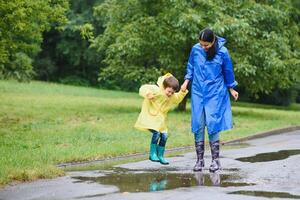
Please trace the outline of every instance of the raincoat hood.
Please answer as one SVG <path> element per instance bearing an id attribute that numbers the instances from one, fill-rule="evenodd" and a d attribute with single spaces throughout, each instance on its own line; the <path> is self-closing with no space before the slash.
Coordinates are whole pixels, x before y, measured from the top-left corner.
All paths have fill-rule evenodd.
<path id="1" fill-rule="evenodd" d="M 218 48 L 220 49 L 225 45 L 226 41 L 227 40 L 221 37 L 217 36 L 218 42 Z"/>
<path id="2" fill-rule="evenodd" d="M 166 78 L 174 76 L 170 73 L 166 73 L 166 74 L 158 78 L 157 83 L 157 84 L 161 90 L 162 90 L 166 89 L 163 87 L 163 82 Z"/>

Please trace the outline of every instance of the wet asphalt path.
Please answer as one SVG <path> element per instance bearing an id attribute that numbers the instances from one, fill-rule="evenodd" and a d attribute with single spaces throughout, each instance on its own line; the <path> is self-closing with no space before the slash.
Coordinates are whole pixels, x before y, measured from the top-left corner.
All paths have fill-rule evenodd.
<path id="1" fill-rule="evenodd" d="M 168 158 L 171 164 L 167 166 L 163 166 L 158 163 L 154 163 L 147 160 L 143 161 L 116 166 L 111 169 L 81 172 L 70 172 L 67 176 L 58 178 L 51 180 L 42 180 L 30 183 L 25 183 L 7 187 L 0 190 L 0 200 L 16 200 L 20 199 L 25 200 L 41 199 L 45 200 L 68 199 L 87 199 L 91 200 L 98 199 L 116 200 L 125 199 L 134 199 L 138 200 L 147 199 L 161 199 L 165 200 L 170 199 L 189 199 L 193 200 L 198 199 L 220 199 L 225 200 L 246 199 L 300 199 L 300 131 L 296 131 L 248 141 L 244 148 L 221 149 L 221 162 L 223 169 L 218 173 L 209 173 L 207 168 L 210 163 L 210 153 L 208 148 L 205 152 L 205 159 L 206 169 L 201 173 L 195 173 L 191 170 L 195 162 L 195 152 L 183 154 L 175 157 Z"/>

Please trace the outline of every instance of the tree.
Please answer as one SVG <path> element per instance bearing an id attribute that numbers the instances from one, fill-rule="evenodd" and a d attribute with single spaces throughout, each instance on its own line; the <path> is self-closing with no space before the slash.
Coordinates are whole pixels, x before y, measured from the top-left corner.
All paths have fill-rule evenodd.
<path id="1" fill-rule="evenodd" d="M 232 57 L 235 63 L 235 70 L 240 84 L 250 96 L 258 97 L 262 95 L 266 95 L 278 90 L 285 90 L 292 87 L 299 79 L 299 66 L 300 62 L 299 57 L 299 26 L 293 17 L 294 9 L 292 2 L 288 0 L 283 1 L 261 1 L 261 3 L 256 3 L 253 1 L 228 1 L 222 12 L 222 16 L 218 18 L 213 26 L 221 35 L 225 35 L 229 42 L 228 47 L 232 53 Z"/>
<path id="2" fill-rule="evenodd" d="M 97 49 L 99 53 L 105 55 L 105 68 L 100 69 L 99 80 L 102 86 L 132 90 L 136 90 L 141 83 L 152 81 L 165 72 L 169 71 L 181 79 L 185 72 L 185 65 L 192 45 L 197 42 L 198 31 L 206 27 L 210 27 L 219 35 L 225 37 L 228 41 L 227 46 L 232 56 L 237 79 L 244 90 L 252 97 L 257 97 L 261 94 L 268 94 L 275 90 L 289 88 L 298 81 L 299 73 L 299 27 L 297 23 L 299 15 L 295 15 L 295 1 L 288 0 L 280 1 L 253 1 L 231 0 L 227 1 L 221 0 L 216 1 L 206 0 L 185 1 L 181 0 L 166 1 L 134 0 L 122 1 L 108 0 L 95 8 L 95 16 L 104 19 L 105 31 L 96 37 L 92 45 Z"/>
<path id="3" fill-rule="evenodd" d="M 42 50 L 35 61 L 34 66 L 35 71 L 37 74 L 36 78 L 43 80 L 59 81 L 64 83 L 79 84 L 83 85 L 97 84 L 97 77 L 99 69 L 99 64 L 102 57 L 97 54 L 95 50 L 89 47 L 90 43 L 88 40 L 93 37 L 90 33 L 101 33 L 102 29 L 101 23 L 98 23 L 98 19 L 94 18 L 92 10 L 94 5 L 101 3 L 101 0 L 92 0 L 88 1 L 82 0 L 70 0 L 70 8 L 67 12 L 66 15 L 68 22 L 64 27 L 64 31 L 58 31 L 53 28 L 45 33 L 42 45 Z"/>
<path id="4" fill-rule="evenodd" d="M 202 21 L 200 15 L 197 11 L 201 7 L 185 1 L 151 1 L 145 0 L 141 1 L 133 0 L 127 1 L 107 1 L 95 8 L 95 17 L 103 18 L 105 29 L 104 33 L 97 36 L 94 41 L 93 46 L 98 50 L 99 54 L 105 55 L 104 63 L 107 67 L 100 69 L 99 78 L 101 84 L 106 87 L 130 90 L 137 90 L 141 83 L 152 82 L 156 80 L 158 76 L 166 72 L 171 72 L 176 76 L 182 79 L 185 69 L 183 67 L 191 47 L 195 41 L 199 27 L 204 27 L 204 21 Z"/>
<path id="5" fill-rule="evenodd" d="M 32 67 L 32 60 L 36 54 L 40 51 L 40 44 L 42 41 L 42 33 L 47 30 L 52 26 L 59 27 L 67 21 L 64 14 L 68 7 L 68 0 L 58 0 L 54 1 L 48 0 L 12 0 L 8 1 L 4 0 L 0 0 L 0 31 L 0 77 L 5 78 L 11 77 L 19 79 L 19 80 L 30 79 L 34 73 Z"/>

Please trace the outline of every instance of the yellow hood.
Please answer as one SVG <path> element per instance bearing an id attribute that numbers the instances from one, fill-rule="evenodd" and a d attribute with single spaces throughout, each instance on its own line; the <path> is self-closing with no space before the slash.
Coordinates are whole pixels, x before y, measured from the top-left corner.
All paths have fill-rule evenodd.
<path id="1" fill-rule="evenodd" d="M 169 77 L 174 76 L 170 73 L 166 73 L 166 74 L 158 78 L 157 82 L 157 86 L 158 85 L 160 89 L 164 90 L 163 83 L 164 80 Z"/>

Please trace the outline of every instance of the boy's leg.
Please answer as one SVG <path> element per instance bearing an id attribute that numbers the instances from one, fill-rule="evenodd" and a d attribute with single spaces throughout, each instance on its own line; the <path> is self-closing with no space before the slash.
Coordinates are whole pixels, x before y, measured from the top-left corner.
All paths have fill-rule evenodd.
<path id="1" fill-rule="evenodd" d="M 165 147 L 166 145 L 166 144 L 168 138 L 168 134 L 166 133 L 161 133 L 160 136 L 159 146 Z"/>
<path id="2" fill-rule="evenodd" d="M 195 143 L 195 147 L 196 151 L 197 159 L 196 163 L 193 169 L 195 171 L 202 171 L 202 170 L 204 167 L 204 155 L 205 145 L 204 141 L 205 125 L 205 112 L 204 109 L 200 118 L 200 125 L 199 130 L 198 132 L 194 134 Z"/>
<path id="3" fill-rule="evenodd" d="M 152 134 L 151 142 L 150 147 L 150 153 L 149 158 L 150 160 L 155 162 L 159 162 L 159 159 L 157 155 L 157 144 L 159 139 L 160 133 L 154 130 L 150 129 L 150 131 Z"/>
<path id="4" fill-rule="evenodd" d="M 210 172 L 214 172 L 220 169 L 221 167 L 219 157 L 220 144 L 219 139 L 219 133 L 215 133 L 213 134 L 209 134 L 210 146 L 211 150 L 212 162 L 209 168 L 209 170 Z"/>
<path id="5" fill-rule="evenodd" d="M 167 140 L 168 136 L 167 133 L 161 133 L 160 135 L 160 139 L 158 147 L 158 156 L 160 163 L 166 165 L 170 163 L 167 160 L 166 161 L 164 157 L 165 147 Z"/>

